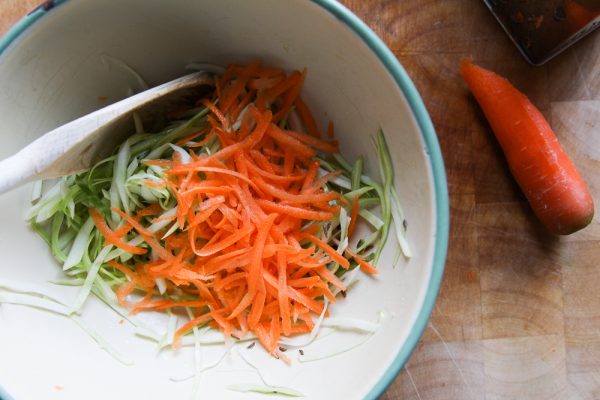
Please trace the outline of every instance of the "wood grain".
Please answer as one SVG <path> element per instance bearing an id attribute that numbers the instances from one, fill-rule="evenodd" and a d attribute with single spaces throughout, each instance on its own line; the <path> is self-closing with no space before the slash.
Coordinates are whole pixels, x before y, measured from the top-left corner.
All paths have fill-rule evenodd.
<path id="1" fill-rule="evenodd" d="M 590 36 L 543 67 L 532 67 L 524 61 L 481 1 L 468 0 L 341 0 L 380 36 L 404 65 L 422 95 L 435 125 L 447 168 L 451 213 L 451 236 L 445 278 L 428 328 L 410 360 L 382 398 L 386 400 L 467 399 L 600 399 L 600 217 L 596 217 L 589 228 L 568 237 L 553 237 L 537 222 L 510 174 L 498 146 L 480 112 L 457 74 L 458 63 L 462 57 L 471 56 L 476 62 L 502 73 L 530 97 L 550 120 L 560 139 L 589 184 L 596 203 L 600 202 L 600 40 L 600 32 Z M 17 19 L 35 6 L 40 0 L 0 0 L 0 33 L 4 33 Z"/>
<path id="2" fill-rule="evenodd" d="M 482 3 L 464 0 L 432 1 L 407 1 L 343 0 L 344 4 L 354 11 L 383 38 L 406 68 L 422 95 L 435 125 L 447 168 L 451 208 L 451 234 L 445 278 L 428 329 L 409 362 L 386 393 L 383 399 L 600 399 L 600 292 L 600 227 L 598 216 L 586 230 L 564 238 L 553 237 L 536 221 L 523 196 L 510 175 L 502 154 L 483 117 L 457 74 L 459 60 L 466 56 L 505 75 L 532 99 L 551 122 L 565 147 L 588 182 L 597 203 L 600 198 L 600 76 L 600 32 L 590 36 L 543 67 L 532 67 L 526 63 Z"/>
<path id="3" fill-rule="evenodd" d="M 9 28 L 23 16 L 36 7 L 42 1 L 38 0 L 0 0 L 0 34 L 4 34 Z"/>

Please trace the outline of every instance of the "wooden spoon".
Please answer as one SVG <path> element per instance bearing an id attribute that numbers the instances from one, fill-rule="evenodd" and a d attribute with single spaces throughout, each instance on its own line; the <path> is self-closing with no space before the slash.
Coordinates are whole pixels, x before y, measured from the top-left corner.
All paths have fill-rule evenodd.
<path id="1" fill-rule="evenodd" d="M 207 85 L 214 85 L 214 78 L 210 73 L 201 71 L 190 74 L 137 94 L 86 115 L 59 127 L 45 134 L 12 156 L 0 161 L 0 194 L 8 191 L 27 182 L 72 174 L 89 168 L 112 153 L 117 145 L 133 132 L 133 113 L 138 112 L 144 121 L 156 115 L 165 115 L 167 109 L 187 94 Z"/>

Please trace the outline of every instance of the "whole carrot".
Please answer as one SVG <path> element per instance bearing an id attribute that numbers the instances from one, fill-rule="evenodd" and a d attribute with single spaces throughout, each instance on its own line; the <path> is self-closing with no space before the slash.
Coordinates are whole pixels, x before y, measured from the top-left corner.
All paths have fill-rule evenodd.
<path id="1" fill-rule="evenodd" d="M 508 80 L 492 72 L 475 65 L 468 59 L 461 64 L 460 72 L 483 111 L 504 153 L 511 171 L 538 218 L 552 233 L 564 235 L 578 231 L 590 223 L 594 214 L 594 206 L 592 197 L 583 179 L 570 159 L 561 146 L 549 124 L 541 113 L 525 95 L 512 86 Z"/>

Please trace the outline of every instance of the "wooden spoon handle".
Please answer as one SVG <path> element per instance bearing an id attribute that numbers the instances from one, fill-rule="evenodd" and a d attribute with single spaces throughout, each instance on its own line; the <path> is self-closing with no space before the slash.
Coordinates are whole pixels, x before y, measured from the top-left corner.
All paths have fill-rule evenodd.
<path id="1" fill-rule="evenodd" d="M 45 134 L 14 155 L 0 162 L 0 194 L 32 180 L 51 178 L 67 175 L 87 169 L 111 153 L 118 144 L 134 131 L 132 112 L 146 110 L 150 107 L 154 108 L 159 103 L 171 101 L 183 90 L 212 83 L 212 78 L 204 72 L 196 72 L 124 99 L 59 127 Z"/>

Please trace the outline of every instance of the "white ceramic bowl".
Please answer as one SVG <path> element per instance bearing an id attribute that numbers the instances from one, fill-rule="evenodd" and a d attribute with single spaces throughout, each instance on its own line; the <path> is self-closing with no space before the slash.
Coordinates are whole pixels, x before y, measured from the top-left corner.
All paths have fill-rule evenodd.
<path id="1" fill-rule="evenodd" d="M 368 172 L 377 178 L 376 158 L 368 137 L 382 126 L 392 151 L 396 184 L 407 215 L 409 239 L 416 256 L 392 268 L 395 246 L 388 246 L 379 265 L 381 273 L 377 279 L 362 279 L 346 299 L 333 306 L 334 314 L 375 320 L 379 311 L 386 310 L 394 316 L 371 340 L 353 350 L 330 359 L 288 367 L 279 362 L 263 367 L 268 379 L 297 389 L 311 399 L 345 399 L 376 398 L 390 384 L 414 348 L 425 327 L 437 294 L 443 272 L 448 236 L 448 202 L 444 168 L 434 130 L 418 93 L 393 54 L 358 18 L 333 0 L 204 0 L 200 1 L 180 0 L 59 0 L 51 10 L 39 9 L 24 19 L 0 41 L 0 107 L 1 135 L 0 158 L 6 157 L 48 130 L 106 104 L 98 96 L 114 101 L 126 96 L 133 79 L 123 69 L 102 62 L 108 56 L 123 60 L 154 85 L 183 74 L 185 65 L 196 60 L 222 64 L 259 60 L 288 69 L 309 68 L 304 95 L 322 126 L 332 118 L 344 153 L 352 159 L 360 154 L 366 155 Z M 154 345 L 133 335 L 132 329 L 94 297 L 86 306 L 82 317 L 119 350 L 137 363 L 129 367 L 119 364 L 68 319 L 29 308 L 7 305 L 0 307 L 0 385 L 16 399 L 189 398 L 191 382 L 173 383 L 168 378 L 191 368 L 189 352 L 157 354 Z M 28 227 L 23 218 L 28 206 L 30 187 L 24 187 L 0 197 L 0 277 L 44 287 L 68 303 L 76 291 L 46 283 L 62 274 L 43 242 Z M 256 373 L 232 356 L 218 371 L 205 372 L 200 391 L 208 398 L 264 398 L 256 394 L 241 394 L 223 389 L 229 383 L 261 383 Z M 0 397 L 10 397 L 0 388 Z"/>

